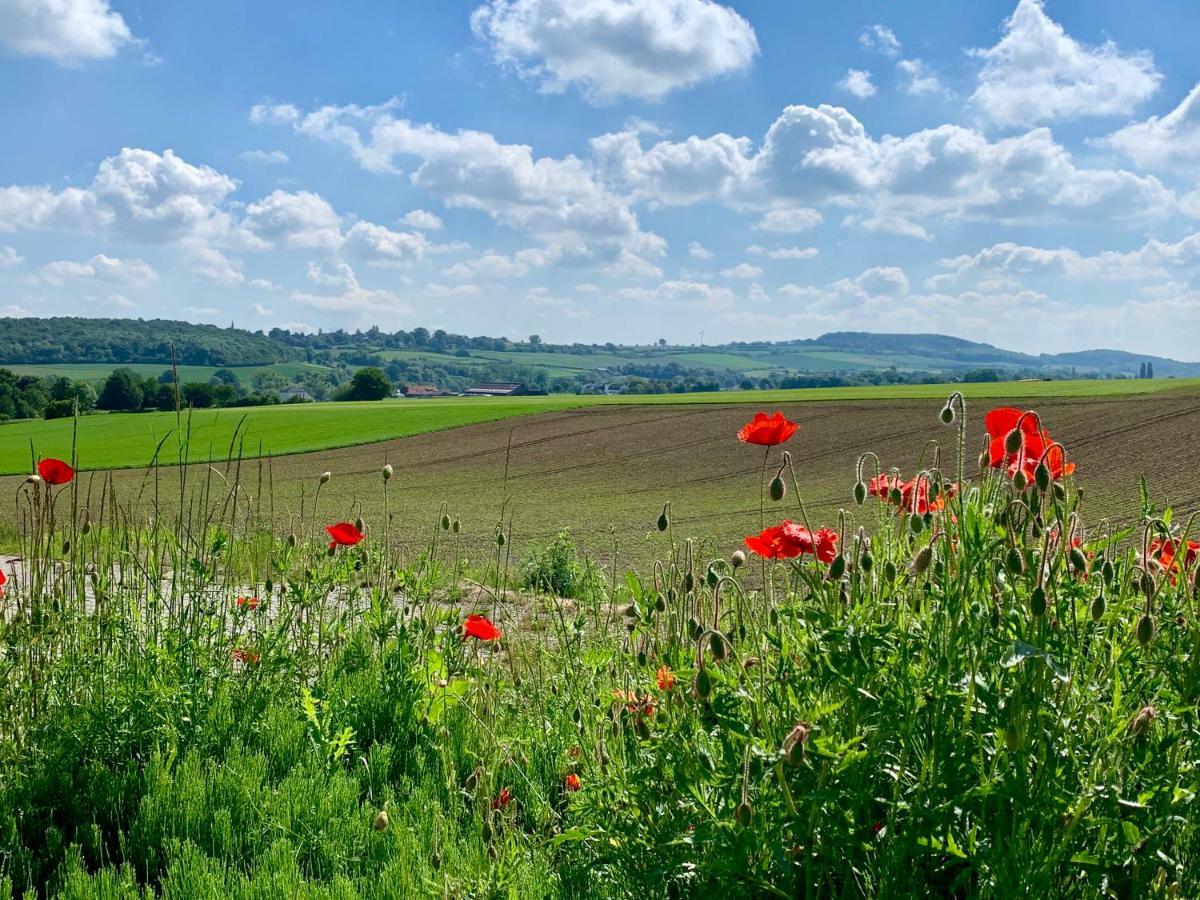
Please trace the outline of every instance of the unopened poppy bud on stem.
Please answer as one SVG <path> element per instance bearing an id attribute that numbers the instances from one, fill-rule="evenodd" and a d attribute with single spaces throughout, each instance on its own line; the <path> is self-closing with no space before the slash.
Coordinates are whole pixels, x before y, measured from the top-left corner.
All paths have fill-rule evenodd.
<path id="1" fill-rule="evenodd" d="M 1150 615 L 1144 614 L 1139 620 L 1136 629 L 1136 638 L 1139 643 L 1144 646 L 1149 644 L 1154 637 L 1155 629 L 1153 620 Z"/>
<path id="2" fill-rule="evenodd" d="M 669 504 L 665 504 L 661 513 L 657 521 L 657 527 L 660 532 L 664 532 L 668 529 L 670 522 L 668 511 L 669 511 Z"/>
<path id="3" fill-rule="evenodd" d="M 332 476 L 330 471 L 325 471 L 320 475 L 319 480 L 319 484 L 324 485 L 330 480 Z"/>
<path id="4" fill-rule="evenodd" d="M 735 569 L 739 568 L 746 563 L 746 554 L 741 550 L 735 550 L 731 556 L 730 562 L 732 567 Z"/>
<path id="5" fill-rule="evenodd" d="M 390 480 L 393 474 L 393 466 L 390 464 L 384 464 L 382 471 L 382 476 L 384 481 L 386 482 Z"/>
<path id="6" fill-rule="evenodd" d="M 784 497 L 786 492 L 785 484 L 781 476 L 777 474 L 770 482 L 768 492 L 772 501 L 777 502 L 781 501 Z"/>

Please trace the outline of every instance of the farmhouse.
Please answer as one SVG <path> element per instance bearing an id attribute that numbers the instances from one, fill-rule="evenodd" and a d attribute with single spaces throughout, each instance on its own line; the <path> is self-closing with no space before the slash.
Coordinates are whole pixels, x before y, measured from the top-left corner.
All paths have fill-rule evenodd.
<path id="1" fill-rule="evenodd" d="M 410 384 L 404 386 L 399 390 L 395 392 L 394 396 L 412 398 L 428 398 L 452 396 L 451 392 L 443 390 L 434 385 L 422 384 Z"/>
<path id="2" fill-rule="evenodd" d="M 310 402 L 314 399 L 306 388 L 299 386 L 294 386 L 283 389 L 278 392 L 278 399 L 280 403 L 299 402 Z"/>
<path id="3" fill-rule="evenodd" d="M 542 396 L 548 392 L 540 388 L 522 383 L 481 383 L 467 390 L 464 396 Z"/>

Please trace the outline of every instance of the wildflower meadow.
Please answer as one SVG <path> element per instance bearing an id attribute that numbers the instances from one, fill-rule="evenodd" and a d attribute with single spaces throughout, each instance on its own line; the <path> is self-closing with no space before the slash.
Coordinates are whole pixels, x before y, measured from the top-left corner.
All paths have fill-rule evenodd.
<path id="1" fill-rule="evenodd" d="M 397 473 L 379 467 L 383 516 L 370 522 L 338 492 L 338 472 L 322 473 L 287 529 L 261 516 L 263 479 L 243 477 L 238 463 L 181 469 L 168 504 L 152 467 L 135 495 L 75 472 L 87 460 L 38 457 L 13 498 L 19 548 L 0 574 L 0 898 L 779 897 L 1194 897 L 1200 888 L 1200 579 L 1198 529 L 1145 499 L 1122 520 L 1089 520 L 1085 477 L 1035 409 L 999 407 L 982 416 L 987 442 L 971 441 L 971 411 L 958 393 L 929 416 L 929 441 L 919 459 L 880 459 L 868 451 L 846 468 L 844 508 L 818 520 L 805 508 L 804 422 L 761 412 L 730 438 L 762 472 L 744 542 L 710 555 L 674 522 L 670 505 L 645 511 L 657 559 L 637 571 L 583 557 L 566 534 L 539 553 L 514 553 L 511 507 L 497 507 L 483 557 L 462 552 L 463 525 L 449 506 L 432 515 L 421 551 L 402 550 L 389 513 Z"/>

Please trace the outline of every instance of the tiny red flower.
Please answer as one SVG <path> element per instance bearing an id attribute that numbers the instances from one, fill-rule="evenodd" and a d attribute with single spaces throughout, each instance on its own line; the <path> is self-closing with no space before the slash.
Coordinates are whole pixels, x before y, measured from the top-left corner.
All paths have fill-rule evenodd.
<path id="1" fill-rule="evenodd" d="M 664 665 L 656 671 L 656 681 L 660 690 L 664 691 L 668 691 L 672 690 L 676 683 L 676 678 L 674 674 L 668 666 Z"/>
<path id="2" fill-rule="evenodd" d="M 3 587 L 7 582 L 7 577 L 1 568 L 0 570 L 0 596 L 3 596 L 4 592 Z"/>
<path id="3" fill-rule="evenodd" d="M 236 600 L 236 605 L 240 608 L 254 610 L 258 608 L 260 604 L 260 599 L 256 596 L 252 596 L 248 597 L 244 596 L 239 596 Z"/>
<path id="4" fill-rule="evenodd" d="M 330 549 L 340 546 L 353 546 L 362 541 L 364 537 L 363 533 L 353 524 L 344 522 L 332 525 L 325 528 L 331 539 L 330 544 Z"/>
<path id="5" fill-rule="evenodd" d="M 503 787 L 491 804 L 492 808 L 497 810 L 507 808 L 511 800 L 511 793 L 508 787 Z"/>
<path id="6" fill-rule="evenodd" d="M 487 642 L 499 640 L 502 636 L 502 631 L 493 624 L 490 620 L 483 616 L 471 613 L 467 618 L 463 626 L 464 636 L 470 636 L 482 641 Z"/>
<path id="7" fill-rule="evenodd" d="M 567 792 L 576 792 L 580 790 L 581 786 L 581 779 L 576 773 L 570 773 L 565 776 L 564 785 Z"/>
<path id="8" fill-rule="evenodd" d="M 232 653 L 233 659 L 244 664 L 249 664 L 258 663 L 261 658 L 260 654 L 240 648 L 233 648 Z"/>
<path id="9" fill-rule="evenodd" d="M 69 483 L 74 475 L 74 469 L 64 461 L 54 458 L 44 458 L 37 463 L 38 473 L 47 484 L 56 486 Z"/>
<path id="10" fill-rule="evenodd" d="M 760 556 L 769 559 L 789 559 L 805 554 L 814 554 L 821 562 L 830 563 L 837 555 L 838 533 L 828 528 L 821 528 L 814 534 L 807 529 L 788 520 L 779 525 L 767 528 L 758 535 L 748 536 L 743 540 L 748 549 Z"/>
<path id="11" fill-rule="evenodd" d="M 765 446 L 774 446 L 787 441 L 799 428 L 798 424 L 786 418 L 783 413 L 778 411 L 771 417 L 762 412 L 756 413 L 753 419 L 738 431 L 737 436 L 740 441 Z"/>

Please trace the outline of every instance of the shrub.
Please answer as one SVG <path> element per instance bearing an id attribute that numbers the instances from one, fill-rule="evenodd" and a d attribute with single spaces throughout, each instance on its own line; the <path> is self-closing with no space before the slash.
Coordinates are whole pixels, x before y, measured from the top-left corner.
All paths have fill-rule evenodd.
<path id="1" fill-rule="evenodd" d="M 532 547 L 519 566 L 520 583 L 526 589 L 548 592 L 561 597 L 578 598 L 583 597 L 601 584 L 602 576 L 590 560 L 579 561 L 574 542 L 568 530 L 563 530 L 545 547 Z"/>

